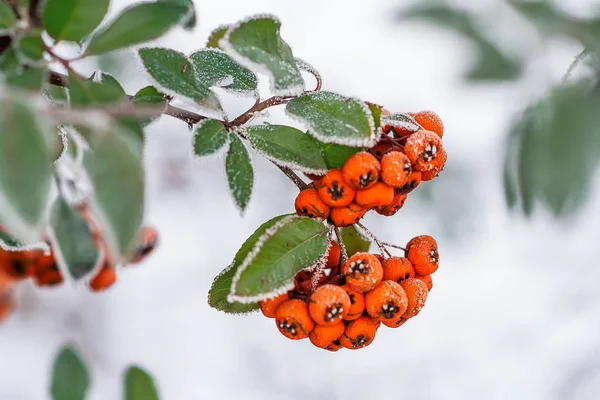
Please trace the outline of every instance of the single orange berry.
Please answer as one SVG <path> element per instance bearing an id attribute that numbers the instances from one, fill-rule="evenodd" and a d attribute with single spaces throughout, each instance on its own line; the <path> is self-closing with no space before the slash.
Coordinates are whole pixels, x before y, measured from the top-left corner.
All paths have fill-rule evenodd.
<path id="1" fill-rule="evenodd" d="M 412 172 L 411 163 L 410 159 L 403 153 L 399 151 L 392 151 L 387 153 L 382 157 L 381 164 L 381 180 L 388 185 L 395 188 L 402 188 L 407 182 L 411 172 Z"/>
<path id="2" fill-rule="evenodd" d="M 279 330 L 282 334 L 290 339 L 296 340 L 308 337 L 309 333 L 314 329 L 315 325 L 309 314 L 307 303 L 299 299 L 289 299 L 280 304 L 276 312 L 276 324 Z"/>
<path id="3" fill-rule="evenodd" d="M 422 179 L 422 172 L 413 170 L 409 176 L 407 177 L 407 181 L 402 187 L 398 189 L 398 193 L 399 192 L 403 194 L 408 194 L 414 190 L 420 183 Z"/>
<path id="4" fill-rule="evenodd" d="M 429 275 L 437 271 L 439 264 L 439 253 L 436 245 L 424 241 L 413 244 L 408 250 L 407 257 L 413 265 L 416 274 L 421 275 Z"/>
<path id="5" fill-rule="evenodd" d="M 130 262 L 133 263 L 139 263 L 149 255 L 156 247 L 158 243 L 158 232 L 155 228 L 151 227 L 142 227 L 140 231 L 140 242 L 135 250 L 134 254 Z"/>
<path id="6" fill-rule="evenodd" d="M 259 305 L 260 309 L 264 316 L 268 318 L 275 318 L 276 314 L 276 311 L 280 304 L 289 299 L 289 295 L 286 291 L 286 293 L 281 294 L 272 298 L 261 301 L 259 301 Z"/>
<path id="7" fill-rule="evenodd" d="M 402 316 L 399 317 L 393 320 L 385 320 L 381 322 L 387 327 L 392 328 L 397 328 L 403 325 L 409 319 Z"/>
<path id="8" fill-rule="evenodd" d="M 322 201 L 316 189 L 312 188 L 308 188 L 301 191 L 297 196 L 295 202 L 295 208 L 298 215 L 307 216 L 311 218 L 326 219 L 329 215 L 330 211 L 330 207 Z"/>
<path id="9" fill-rule="evenodd" d="M 358 205 L 366 209 L 387 205 L 391 204 L 394 198 L 394 189 L 383 182 L 376 182 L 374 185 L 367 189 L 357 191 L 355 200 Z"/>
<path id="10" fill-rule="evenodd" d="M 329 250 L 327 258 L 326 267 L 326 268 L 335 269 L 339 266 L 341 255 L 341 250 L 339 245 L 336 241 L 332 241 Z"/>
<path id="11" fill-rule="evenodd" d="M 376 206 L 375 210 L 378 214 L 386 216 L 392 216 L 398 212 L 403 206 L 408 196 L 407 194 L 403 194 L 398 190 L 396 190 L 392 202 L 388 205 L 377 207 Z"/>
<path id="12" fill-rule="evenodd" d="M 34 266 L 34 272 L 33 279 L 37 286 L 55 286 L 63 282 L 63 277 L 59 269 L 53 254 L 54 253 L 42 253 L 38 258 Z"/>
<path id="13" fill-rule="evenodd" d="M 345 163 L 342 172 L 344 180 L 356 189 L 366 189 L 374 185 L 378 180 L 381 169 L 381 165 L 375 156 L 367 152 L 363 151 L 350 156 Z"/>
<path id="14" fill-rule="evenodd" d="M 360 252 L 353 255 L 342 268 L 342 272 L 346 277 L 346 284 L 353 290 L 364 293 L 370 291 L 381 282 L 383 275 L 383 270 L 380 262 L 375 255 L 367 253 L 362 253 Z"/>
<path id="15" fill-rule="evenodd" d="M 424 282 L 426 285 L 429 291 L 431 291 L 433 286 L 432 276 L 430 275 L 416 275 L 415 278 L 420 280 Z"/>
<path id="16" fill-rule="evenodd" d="M 4 271 L 4 272 L 15 280 L 21 280 L 29 277 L 33 275 L 35 270 L 35 265 L 42 252 L 38 250 L 33 250 L 11 251 L 0 248 L 0 266 Z"/>
<path id="17" fill-rule="evenodd" d="M 430 181 L 437 177 L 441 171 L 439 169 L 435 168 L 428 171 L 423 171 L 421 174 L 421 180 L 425 182 Z"/>
<path id="18" fill-rule="evenodd" d="M 372 317 L 382 321 L 386 320 L 391 321 L 397 319 L 398 316 L 402 316 L 406 311 L 408 306 L 408 302 L 407 295 L 402 287 L 397 282 L 389 280 L 384 280 L 376 287 L 365 295 L 366 312 Z"/>
<path id="19" fill-rule="evenodd" d="M 420 242 L 425 242 L 433 245 L 437 247 L 438 245 L 436 241 L 432 236 L 428 235 L 418 235 L 420 236 L 413 237 L 405 246 L 408 251 L 412 245 L 413 245 Z"/>
<path id="20" fill-rule="evenodd" d="M 364 294 L 360 292 L 351 289 L 348 285 L 344 285 L 340 287 L 345 290 L 348 295 L 350 299 L 350 308 L 348 314 L 344 318 L 344 320 L 349 321 L 357 319 L 362 315 L 365 308 L 365 301 Z"/>
<path id="21" fill-rule="evenodd" d="M 320 348 L 329 349 L 333 342 L 338 340 L 344 333 L 345 329 L 345 325 L 343 321 L 339 321 L 331 325 L 316 325 L 313 331 L 309 334 L 309 338 L 312 344 Z M 334 345 L 333 347 L 338 347 Z"/>
<path id="22" fill-rule="evenodd" d="M 440 117 L 435 112 L 431 111 L 421 111 L 413 115 L 413 119 L 424 129 L 436 133 L 440 138 L 443 137 L 444 130 L 444 126 L 442 122 Z"/>
<path id="23" fill-rule="evenodd" d="M 331 207 L 341 207 L 346 206 L 351 203 L 354 199 L 356 191 L 349 183 L 345 182 L 342 176 L 342 171 L 339 169 L 333 169 L 328 171 L 326 175 L 318 181 L 316 183 L 319 196 L 325 204 Z"/>
<path id="24" fill-rule="evenodd" d="M 332 325 L 342 320 L 349 312 L 351 305 L 349 296 L 343 288 L 332 284 L 325 284 L 315 290 L 308 300 L 309 313 L 312 319 L 319 325 Z"/>
<path id="25" fill-rule="evenodd" d="M 392 257 L 385 259 L 382 264 L 383 272 L 383 279 L 398 282 L 402 281 L 402 280 L 415 277 L 415 272 L 414 268 L 412 264 L 407 258 L 403 257 Z"/>
<path id="26" fill-rule="evenodd" d="M 367 316 L 362 316 L 357 319 L 349 323 L 340 339 L 340 343 L 345 347 L 349 349 L 356 350 L 370 345 L 374 340 L 379 323 Z"/>
<path id="27" fill-rule="evenodd" d="M 100 270 L 96 276 L 90 281 L 89 285 L 91 290 L 95 292 L 99 292 L 107 289 L 115 283 L 117 279 L 117 275 L 115 269 L 110 265 L 105 264 Z"/>
<path id="28" fill-rule="evenodd" d="M 403 317 L 408 319 L 418 315 L 421 310 L 424 306 L 427 299 L 428 293 L 427 285 L 419 279 L 410 278 L 403 281 L 399 284 L 405 291 L 407 298 L 407 307 Z"/>
<path id="29" fill-rule="evenodd" d="M 408 137 L 405 147 L 405 153 L 411 161 L 412 167 L 414 170 L 421 171 L 427 171 L 437 167 L 441 161 L 437 158 L 443 147 L 440 137 L 431 131 L 421 130 L 416 133 Z"/>
<path id="30" fill-rule="evenodd" d="M 335 207 L 331 209 L 329 220 L 336 226 L 339 227 L 345 227 L 356 223 L 367 213 L 368 209 L 364 208 L 353 202 L 348 205 L 343 207 Z"/>

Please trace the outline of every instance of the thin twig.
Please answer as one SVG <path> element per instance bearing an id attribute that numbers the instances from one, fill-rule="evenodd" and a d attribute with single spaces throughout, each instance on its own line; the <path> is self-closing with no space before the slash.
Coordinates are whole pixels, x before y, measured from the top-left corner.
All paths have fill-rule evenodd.
<path id="1" fill-rule="evenodd" d="M 374 240 L 379 248 L 381 254 L 384 255 L 385 252 L 389 257 L 392 257 L 392 255 L 385 247 L 379 239 L 361 223 L 357 222 L 355 225 L 359 226 L 366 234 Z"/>
<path id="2" fill-rule="evenodd" d="M 341 232 L 339 228 L 340 227 L 335 226 L 334 229 L 335 234 L 337 238 L 339 246 L 340 246 L 341 256 L 342 265 L 346 264 L 348 260 L 348 255 L 347 250 L 343 241 Z"/>
<path id="3" fill-rule="evenodd" d="M 300 190 L 304 190 L 307 186 L 307 185 L 297 174 L 293 172 L 290 168 L 281 166 L 277 164 L 275 164 L 298 188 Z"/>
<path id="4" fill-rule="evenodd" d="M 402 250 L 406 252 L 407 250 L 407 249 L 398 245 L 393 244 L 385 242 L 381 242 L 384 246 Z"/>
<path id="5" fill-rule="evenodd" d="M 255 103 L 252 107 L 232 121 L 224 124 L 229 127 L 235 126 L 239 126 L 243 125 L 251 119 L 255 114 L 273 106 L 284 104 L 288 102 L 292 97 L 278 96 L 274 96 L 261 102 Z"/>
<path id="6" fill-rule="evenodd" d="M 589 50 L 585 47 L 575 58 L 570 65 L 564 75 L 562 79 L 562 84 L 566 84 L 571 75 L 574 70 L 589 54 Z"/>

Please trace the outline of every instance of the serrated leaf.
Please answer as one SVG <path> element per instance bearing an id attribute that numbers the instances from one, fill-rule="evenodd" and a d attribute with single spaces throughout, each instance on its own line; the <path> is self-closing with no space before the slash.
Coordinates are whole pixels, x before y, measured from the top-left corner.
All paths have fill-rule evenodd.
<path id="1" fill-rule="evenodd" d="M 196 27 L 197 23 L 197 18 L 193 0 L 157 0 L 159 1 L 163 1 L 182 5 L 188 7 L 188 14 L 182 18 L 181 22 L 180 22 L 183 27 L 187 30 L 192 30 Z"/>
<path id="2" fill-rule="evenodd" d="M 193 141 L 194 153 L 198 156 L 207 156 L 216 153 L 224 147 L 229 141 L 229 135 L 225 127 L 219 120 L 207 119 L 199 123 L 195 131 Z"/>
<path id="3" fill-rule="evenodd" d="M 325 173 L 328 169 L 318 144 L 312 137 L 295 128 L 281 125 L 257 125 L 248 127 L 246 136 L 255 149 L 263 154 L 269 159 L 275 162 L 279 165 L 306 172 L 313 173 Z"/>
<path id="4" fill-rule="evenodd" d="M 346 248 L 349 257 L 359 252 L 368 252 L 371 244 L 370 240 L 362 235 L 354 226 L 349 226 L 347 227 L 341 228 L 342 240 Z"/>
<path id="5" fill-rule="evenodd" d="M 223 25 L 225 26 L 221 26 L 216 29 L 212 31 L 207 41 L 206 47 L 209 48 L 220 48 L 219 43 L 219 42 L 225 35 L 230 27 L 230 25 Z"/>
<path id="6" fill-rule="evenodd" d="M 11 7 L 4 1 L 0 1 L 0 31 L 12 28 L 16 25 L 17 20 L 15 15 Z"/>
<path id="7" fill-rule="evenodd" d="M 44 8 L 42 20 L 45 29 L 51 37 L 58 41 L 64 40 L 73 41 L 80 41 L 94 30 L 102 21 L 108 9 L 110 0 L 47 0 Z"/>
<path id="8" fill-rule="evenodd" d="M 116 124 L 107 131 L 89 133 L 86 139 L 91 150 L 84 153 L 84 165 L 95 190 L 92 200 L 93 209 L 99 220 L 102 231 L 112 253 L 123 258 L 127 259 L 137 242 L 137 235 L 142 223 L 144 212 L 144 189 L 145 183 L 142 155 L 139 143 L 130 133 L 124 131 L 122 126 Z"/>
<path id="9" fill-rule="evenodd" d="M 51 166 L 55 141 L 49 126 L 44 124 L 30 107 L 17 99 L 0 99 L 0 126 L 5 128 L 0 136 L 0 220 L 16 238 L 25 242 L 32 242 L 38 240 L 42 229 L 45 211 L 48 204 L 51 180 Z"/>
<path id="10" fill-rule="evenodd" d="M 18 38 L 16 45 L 17 54 L 26 62 L 30 62 L 37 63 L 42 60 L 45 47 L 44 43 L 42 39 L 40 30 L 34 30 L 29 33 L 23 35 Z"/>
<path id="11" fill-rule="evenodd" d="M 254 173 L 249 152 L 239 137 L 234 134 L 230 134 L 230 145 L 226 159 L 225 167 L 231 193 L 236 204 L 243 213 L 249 202 L 252 193 L 254 180 Z"/>
<path id="12" fill-rule="evenodd" d="M 363 148 L 357 147 L 344 146 L 339 144 L 325 143 L 319 142 L 324 160 L 328 169 L 342 168 L 349 157 L 354 154 L 363 150 Z"/>
<path id="13" fill-rule="evenodd" d="M 218 310 L 234 314 L 251 312 L 259 308 L 258 303 L 254 302 L 249 303 L 229 302 L 227 298 L 231 292 L 233 275 L 234 277 L 237 269 L 247 256 L 250 251 L 254 248 L 259 238 L 271 227 L 282 219 L 288 215 L 282 215 L 273 218 L 260 226 L 242 245 L 234 257 L 233 263 L 220 273 L 215 279 L 209 292 L 208 302 L 210 306 Z"/>
<path id="14" fill-rule="evenodd" d="M 373 117 L 367 105 L 358 100 L 344 97 L 335 93 L 322 91 L 304 95 L 293 99 L 287 104 L 286 109 L 287 114 L 306 125 L 310 134 L 324 143 L 334 143 L 348 146 L 363 147 L 369 147 L 375 144 L 376 136 Z"/>
<path id="15" fill-rule="evenodd" d="M 158 392 L 154 380 L 147 372 L 140 368 L 135 366 L 127 368 L 124 379 L 124 400 L 159 400 Z"/>
<path id="16" fill-rule="evenodd" d="M 84 400 L 88 391 L 90 383 L 90 377 L 86 366 L 79 355 L 76 350 L 68 346 L 62 348 L 55 360 L 53 366 L 53 370 L 52 381 L 50 390 L 53 400 Z"/>
<path id="17" fill-rule="evenodd" d="M 272 86 L 271 91 L 277 95 L 299 95 L 304 89 L 304 81 L 294 59 L 291 48 L 280 36 L 280 22 L 274 16 L 256 16 L 231 27 L 219 42 L 219 46 L 239 62 L 252 69 L 268 73 L 271 79 Z"/>
<path id="18" fill-rule="evenodd" d="M 50 237 L 57 261 L 70 275 L 73 279 L 77 280 L 82 278 L 89 274 L 99 263 L 101 254 L 96 245 L 87 222 L 83 219 L 81 215 L 76 211 L 60 196 L 53 206 L 50 219 L 51 229 Z"/>
<path id="19" fill-rule="evenodd" d="M 196 72 L 194 66 L 190 60 L 183 54 L 173 50 L 162 48 L 145 48 L 139 50 L 139 54 L 145 69 L 152 78 L 158 84 L 159 88 L 169 94 L 172 93 L 191 99 L 197 103 L 215 109 L 220 109 L 219 101 L 209 88 L 208 86 L 203 84 L 196 79 Z"/>
<path id="20" fill-rule="evenodd" d="M 203 49 L 191 54 L 190 59 L 195 68 L 196 76 L 197 80 L 203 85 L 207 87 L 217 86 L 232 92 L 243 93 L 253 93 L 257 90 L 258 80 L 256 76 L 253 72 L 234 61 L 229 55 L 222 51 L 217 49 Z"/>
<path id="21" fill-rule="evenodd" d="M 6 79 L 6 83 L 10 86 L 16 87 L 18 88 L 37 91 L 40 90 L 46 80 L 47 70 L 45 67 L 35 68 L 37 67 L 32 67 L 24 70 L 22 74 L 18 75 L 11 76 Z"/>
<path id="22" fill-rule="evenodd" d="M 231 300 L 246 302 L 252 302 L 267 297 L 275 292 L 292 288 L 294 276 L 302 269 L 310 267 L 320 261 L 328 251 L 328 229 L 321 223 L 307 217 L 293 216 L 288 216 L 274 225 L 259 237 L 253 249 L 246 257 L 239 267 L 233 279 Z"/>
<path id="23" fill-rule="evenodd" d="M 189 13 L 189 7 L 165 1 L 151 3 L 139 3 L 125 9 L 112 21 L 92 36 L 84 55 L 97 55 L 143 43 L 156 39 L 178 24 Z"/>

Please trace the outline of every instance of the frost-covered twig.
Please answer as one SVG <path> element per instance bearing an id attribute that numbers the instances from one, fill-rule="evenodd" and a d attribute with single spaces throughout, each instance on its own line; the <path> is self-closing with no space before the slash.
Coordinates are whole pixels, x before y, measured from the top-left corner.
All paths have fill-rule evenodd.
<path id="1" fill-rule="evenodd" d="M 583 51 L 578 54 L 569 66 L 562 79 L 562 83 L 564 84 L 567 82 L 575 68 L 579 65 L 579 63 L 585 59 L 589 54 L 589 50 L 586 48 L 584 48 Z"/>
<path id="2" fill-rule="evenodd" d="M 373 239 L 378 247 L 382 255 L 386 254 L 390 257 L 392 257 L 391 253 L 387 250 L 381 241 L 370 231 L 361 223 L 357 222 L 356 225 L 362 229 L 371 239 Z"/>
<path id="3" fill-rule="evenodd" d="M 407 249 L 398 245 L 393 244 L 385 242 L 381 242 L 383 246 L 390 247 L 397 249 L 404 250 L 402 251 L 407 251 Z"/>
<path id="4" fill-rule="evenodd" d="M 346 264 L 348 260 L 348 255 L 347 250 L 343 241 L 342 235 L 340 230 L 338 226 L 334 227 L 334 231 L 338 241 L 340 248 L 342 265 Z"/>

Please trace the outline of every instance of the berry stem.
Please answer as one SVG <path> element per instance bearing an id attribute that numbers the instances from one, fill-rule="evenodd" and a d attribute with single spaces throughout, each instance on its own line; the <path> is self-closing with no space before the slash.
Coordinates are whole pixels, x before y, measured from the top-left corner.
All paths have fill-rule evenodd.
<path id="1" fill-rule="evenodd" d="M 392 257 L 391 253 L 389 252 L 378 238 L 360 222 L 358 222 L 354 225 L 356 225 L 362 229 L 366 234 L 374 240 L 378 247 L 382 256 L 388 255 L 388 257 Z"/>
<path id="2" fill-rule="evenodd" d="M 347 250 L 343 241 L 341 232 L 339 228 L 340 227 L 334 226 L 334 231 L 338 241 L 339 247 L 340 245 L 341 258 L 342 264 L 346 264 L 348 260 L 348 255 Z"/>
<path id="3" fill-rule="evenodd" d="M 391 247 L 393 248 L 402 250 L 406 252 L 407 250 L 407 249 L 401 246 L 385 242 L 381 242 L 384 246 Z"/>

